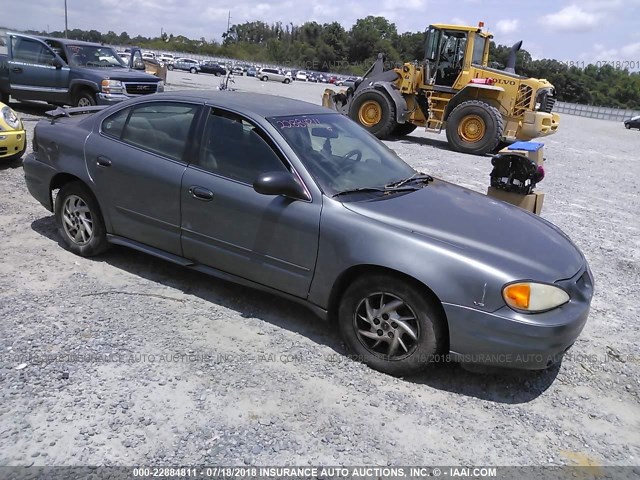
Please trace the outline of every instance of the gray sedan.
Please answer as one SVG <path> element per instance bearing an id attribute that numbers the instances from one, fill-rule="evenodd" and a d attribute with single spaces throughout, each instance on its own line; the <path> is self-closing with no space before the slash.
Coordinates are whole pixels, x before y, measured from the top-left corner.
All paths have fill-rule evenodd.
<path id="1" fill-rule="evenodd" d="M 585 258 L 567 236 L 551 223 L 517 208 L 416 171 L 383 144 L 346 117 L 318 106 L 280 97 L 234 92 L 173 92 L 138 98 L 87 114 L 85 109 L 56 110 L 52 120 L 38 122 L 34 135 L 34 151 L 23 164 L 30 193 L 55 215 L 60 235 L 70 250 L 85 257 L 102 253 L 112 244 L 124 245 L 211 275 L 271 292 L 305 304 L 321 317 L 336 322 L 354 357 L 377 369 L 397 376 L 415 372 L 442 355 L 465 362 L 543 370 L 560 359 L 585 326 L 593 291 L 592 277 Z"/>

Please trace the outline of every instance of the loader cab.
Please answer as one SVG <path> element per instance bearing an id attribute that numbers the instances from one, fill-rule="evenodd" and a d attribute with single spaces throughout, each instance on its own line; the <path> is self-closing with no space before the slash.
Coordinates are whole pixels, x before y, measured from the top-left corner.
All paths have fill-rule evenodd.
<path id="1" fill-rule="evenodd" d="M 425 61 L 429 75 L 429 83 L 445 87 L 453 87 L 464 70 L 468 70 L 471 64 L 478 65 L 486 65 L 490 36 L 483 34 L 479 28 L 441 25 L 431 25 L 426 32 L 425 42 Z"/>

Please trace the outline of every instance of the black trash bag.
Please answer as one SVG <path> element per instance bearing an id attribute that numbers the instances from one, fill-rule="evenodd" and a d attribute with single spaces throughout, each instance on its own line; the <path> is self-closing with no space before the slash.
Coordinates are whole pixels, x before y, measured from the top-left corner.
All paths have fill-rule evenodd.
<path id="1" fill-rule="evenodd" d="M 503 191 L 525 195 L 530 194 L 538 182 L 544 178 L 544 171 L 543 167 L 537 165 L 534 161 L 523 155 L 512 153 L 503 153 L 493 156 L 492 161 L 493 169 L 490 175 L 491 179 L 491 186 L 495 188 Z"/>

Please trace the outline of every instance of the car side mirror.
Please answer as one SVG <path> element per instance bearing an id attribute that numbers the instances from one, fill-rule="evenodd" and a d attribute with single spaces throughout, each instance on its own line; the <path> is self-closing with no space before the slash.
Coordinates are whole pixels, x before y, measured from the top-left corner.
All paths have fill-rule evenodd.
<path id="1" fill-rule="evenodd" d="M 309 200 L 305 190 L 302 186 L 292 174 L 288 172 L 267 172 L 259 176 L 253 183 L 253 188 L 257 193 L 265 195 L 281 195 L 290 198 L 304 200 Z"/>

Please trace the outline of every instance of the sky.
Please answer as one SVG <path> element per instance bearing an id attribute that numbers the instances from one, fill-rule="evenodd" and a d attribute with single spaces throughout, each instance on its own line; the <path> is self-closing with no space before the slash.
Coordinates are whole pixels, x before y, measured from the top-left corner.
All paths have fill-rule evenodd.
<path id="1" fill-rule="evenodd" d="M 370 15 L 380 15 L 395 23 L 400 33 L 422 31 L 431 23 L 450 23 L 475 25 L 481 20 L 494 35 L 497 43 L 510 45 L 519 40 L 524 40 L 523 47 L 535 58 L 554 58 L 563 62 L 587 63 L 625 61 L 635 63 L 634 71 L 640 66 L 640 0 L 540 0 L 533 2 L 490 0 L 382 0 L 375 2 L 368 0 L 273 0 L 268 2 L 260 0 L 135 0 L 129 5 L 123 0 L 67 0 L 69 28 L 94 29 L 105 33 L 111 29 L 118 34 L 124 30 L 131 36 L 159 36 L 161 31 L 189 37 L 220 41 L 222 33 L 226 30 L 229 11 L 231 15 L 231 24 L 259 20 L 269 23 L 276 22 L 300 24 L 306 21 L 328 22 L 339 21 L 347 30 L 357 19 Z M 0 25 L 21 30 L 30 29 L 51 31 L 64 29 L 64 0 L 27 0 L 20 2 L 0 0 Z"/>

